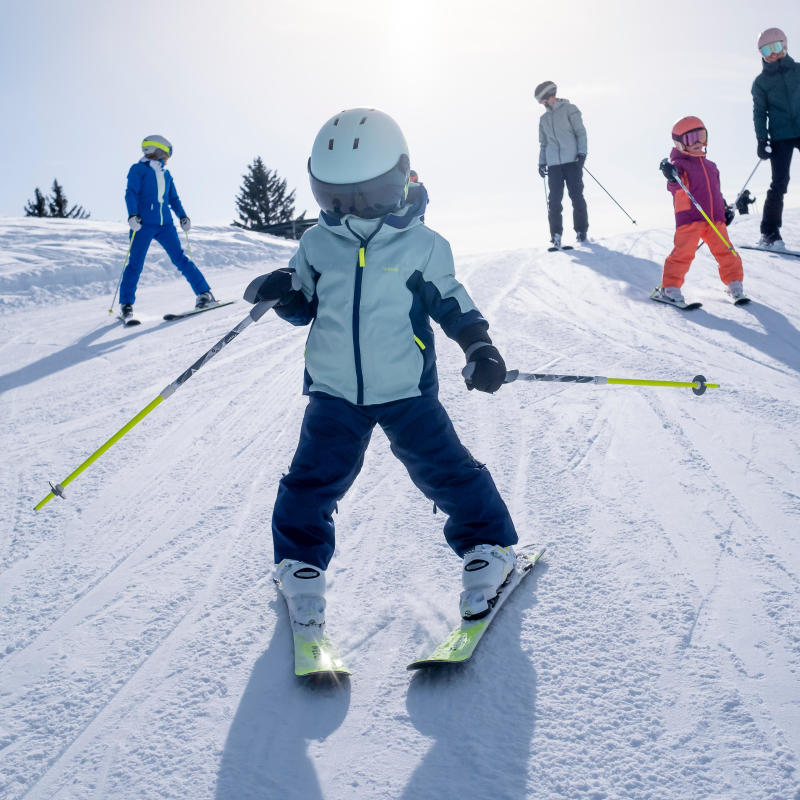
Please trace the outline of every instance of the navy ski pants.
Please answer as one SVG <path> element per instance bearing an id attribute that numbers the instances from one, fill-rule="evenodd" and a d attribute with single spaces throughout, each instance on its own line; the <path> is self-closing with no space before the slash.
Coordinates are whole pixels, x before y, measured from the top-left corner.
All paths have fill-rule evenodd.
<path id="1" fill-rule="evenodd" d="M 549 166 L 547 176 L 549 189 L 548 202 L 548 216 L 551 235 L 555 234 L 562 235 L 563 231 L 562 215 L 564 187 L 566 185 L 573 209 L 573 225 L 576 233 L 586 233 L 588 229 L 588 214 L 586 202 L 584 198 L 583 169 L 579 163 L 568 163 L 559 165 Z"/>
<path id="2" fill-rule="evenodd" d="M 312 393 L 303 420 L 298 447 L 288 472 L 280 482 L 272 520 L 275 563 L 287 558 L 302 561 L 326 570 L 335 546 L 333 511 L 360 472 L 373 427 L 378 423 L 387 435 L 393 453 L 403 462 L 414 484 L 448 516 L 444 529 L 446 540 L 459 556 L 477 544 L 486 543 L 508 546 L 517 543 L 517 535 L 508 511 L 487 468 L 475 460 L 460 441 L 447 413 L 436 397 L 425 396 L 370 406 L 358 406 L 323 393 Z M 399 518 L 395 523 L 402 535 L 403 522 Z"/>
<path id="3" fill-rule="evenodd" d="M 794 148 L 800 149 L 800 138 L 790 139 L 771 142 L 772 152 L 770 159 L 772 176 L 771 183 L 764 202 L 760 232 L 766 235 L 773 235 L 779 233 L 782 223 L 782 215 L 785 195 L 787 191 L 790 178 L 790 169 Z"/>
<path id="4" fill-rule="evenodd" d="M 164 249 L 172 262 L 188 281 L 196 295 L 211 289 L 199 269 L 183 252 L 174 224 L 168 225 L 144 225 L 133 235 L 128 262 L 124 270 L 119 295 L 120 304 L 134 304 L 136 288 L 143 268 L 145 257 L 153 239 L 157 240 Z"/>

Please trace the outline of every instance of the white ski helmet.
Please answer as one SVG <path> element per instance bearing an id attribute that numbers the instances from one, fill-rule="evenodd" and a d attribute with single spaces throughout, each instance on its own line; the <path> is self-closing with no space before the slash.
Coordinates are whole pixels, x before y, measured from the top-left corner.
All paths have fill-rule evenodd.
<path id="1" fill-rule="evenodd" d="M 165 153 L 169 158 L 172 154 L 173 150 L 171 143 L 165 137 L 158 135 L 146 136 L 141 145 L 144 155 L 158 154 Z"/>
<path id="2" fill-rule="evenodd" d="M 375 109 L 358 108 L 343 111 L 326 122 L 316 136 L 308 163 L 311 188 L 317 202 L 323 211 L 338 215 L 352 214 L 364 218 L 378 218 L 401 207 L 407 197 L 410 166 L 409 150 L 401 129 L 389 115 Z"/>

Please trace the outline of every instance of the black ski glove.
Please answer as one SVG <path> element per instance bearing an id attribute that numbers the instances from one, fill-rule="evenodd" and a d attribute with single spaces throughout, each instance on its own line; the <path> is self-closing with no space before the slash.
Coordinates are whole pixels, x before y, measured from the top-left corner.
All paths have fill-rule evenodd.
<path id="1" fill-rule="evenodd" d="M 730 226 L 735 218 L 735 210 L 733 206 L 726 203 L 725 206 L 725 222 L 726 226 Z"/>
<path id="2" fill-rule="evenodd" d="M 276 307 L 284 305 L 291 301 L 294 294 L 301 286 L 301 282 L 295 271 L 288 268 L 281 268 L 270 273 L 258 277 L 252 280 L 246 289 L 243 296 L 245 300 L 253 304 L 268 300 L 277 300 Z"/>
<path id="3" fill-rule="evenodd" d="M 669 183 L 676 183 L 678 178 L 678 173 L 676 167 L 667 158 L 663 158 L 659 165 L 661 171 Z"/>
<path id="4" fill-rule="evenodd" d="M 772 150 L 768 139 L 759 139 L 757 146 L 757 154 L 759 159 L 765 160 L 769 160 L 771 157 Z"/>
<path id="5" fill-rule="evenodd" d="M 468 390 L 477 389 L 484 392 L 493 393 L 503 385 L 507 372 L 505 363 L 497 348 L 486 342 L 479 341 L 469 346 L 465 352 L 467 363 L 462 371 Z"/>
<path id="6" fill-rule="evenodd" d="M 539 175 L 543 178 L 547 176 L 548 172 L 548 167 L 544 164 L 539 164 L 538 169 Z"/>
<path id="7" fill-rule="evenodd" d="M 576 157 L 575 161 L 582 169 L 586 159 L 586 154 L 580 153 L 578 153 Z"/>

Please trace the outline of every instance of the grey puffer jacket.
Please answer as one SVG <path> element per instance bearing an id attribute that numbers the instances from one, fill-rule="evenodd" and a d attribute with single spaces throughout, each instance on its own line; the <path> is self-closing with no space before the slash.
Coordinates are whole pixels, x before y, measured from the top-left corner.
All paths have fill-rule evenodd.
<path id="1" fill-rule="evenodd" d="M 540 146 L 539 165 L 555 166 L 574 162 L 578 154 L 587 155 L 587 137 L 581 114 L 578 108 L 566 99 L 560 98 L 554 102 L 552 109 L 547 106 L 539 121 L 539 140 Z"/>
<path id="2" fill-rule="evenodd" d="M 448 242 L 421 222 L 425 200 L 379 220 L 365 220 L 348 215 L 340 219 L 321 213 L 318 225 L 303 233 L 298 250 L 289 264 L 301 279 L 302 287 L 288 304 L 275 311 L 294 325 L 312 324 L 306 343 L 304 392 L 323 392 L 362 406 L 438 393 L 435 348 L 431 318 L 464 349 L 476 341 L 491 341 L 487 333 L 488 326 L 463 286 L 455 279 L 453 258 Z"/>

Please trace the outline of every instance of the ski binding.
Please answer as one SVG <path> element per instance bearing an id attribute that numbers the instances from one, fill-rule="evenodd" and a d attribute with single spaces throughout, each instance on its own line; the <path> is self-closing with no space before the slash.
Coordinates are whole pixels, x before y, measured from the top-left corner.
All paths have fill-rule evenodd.
<path id="1" fill-rule="evenodd" d="M 698 302 L 686 303 L 668 299 L 661 294 L 658 286 L 650 295 L 650 299 L 669 305 L 682 310 L 693 310 L 702 307 L 702 303 Z"/>
<path id="2" fill-rule="evenodd" d="M 185 318 L 191 316 L 218 308 L 229 305 L 236 301 L 221 301 L 210 304 L 202 308 L 196 308 L 185 312 L 174 314 L 165 314 L 162 318 L 166 321 L 172 321 Z"/>
<path id="3" fill-rule="evenodd" d="M 537 549 L 531 546 L 525 546 L 516 550 L 516 565 L 505 582 L 500 588 L 497 598 L 488 615 L 478 620 L 462 620 L 459 626 L 453 629 L 450 633 L 431 653 L 412 662 L 407 667 L 408 671 L 438 666 L 466 663 L 472 657 L 480 641 L 505 601 L 527 574 L 531 572 L 544 553 L 544 548 Z"/>

